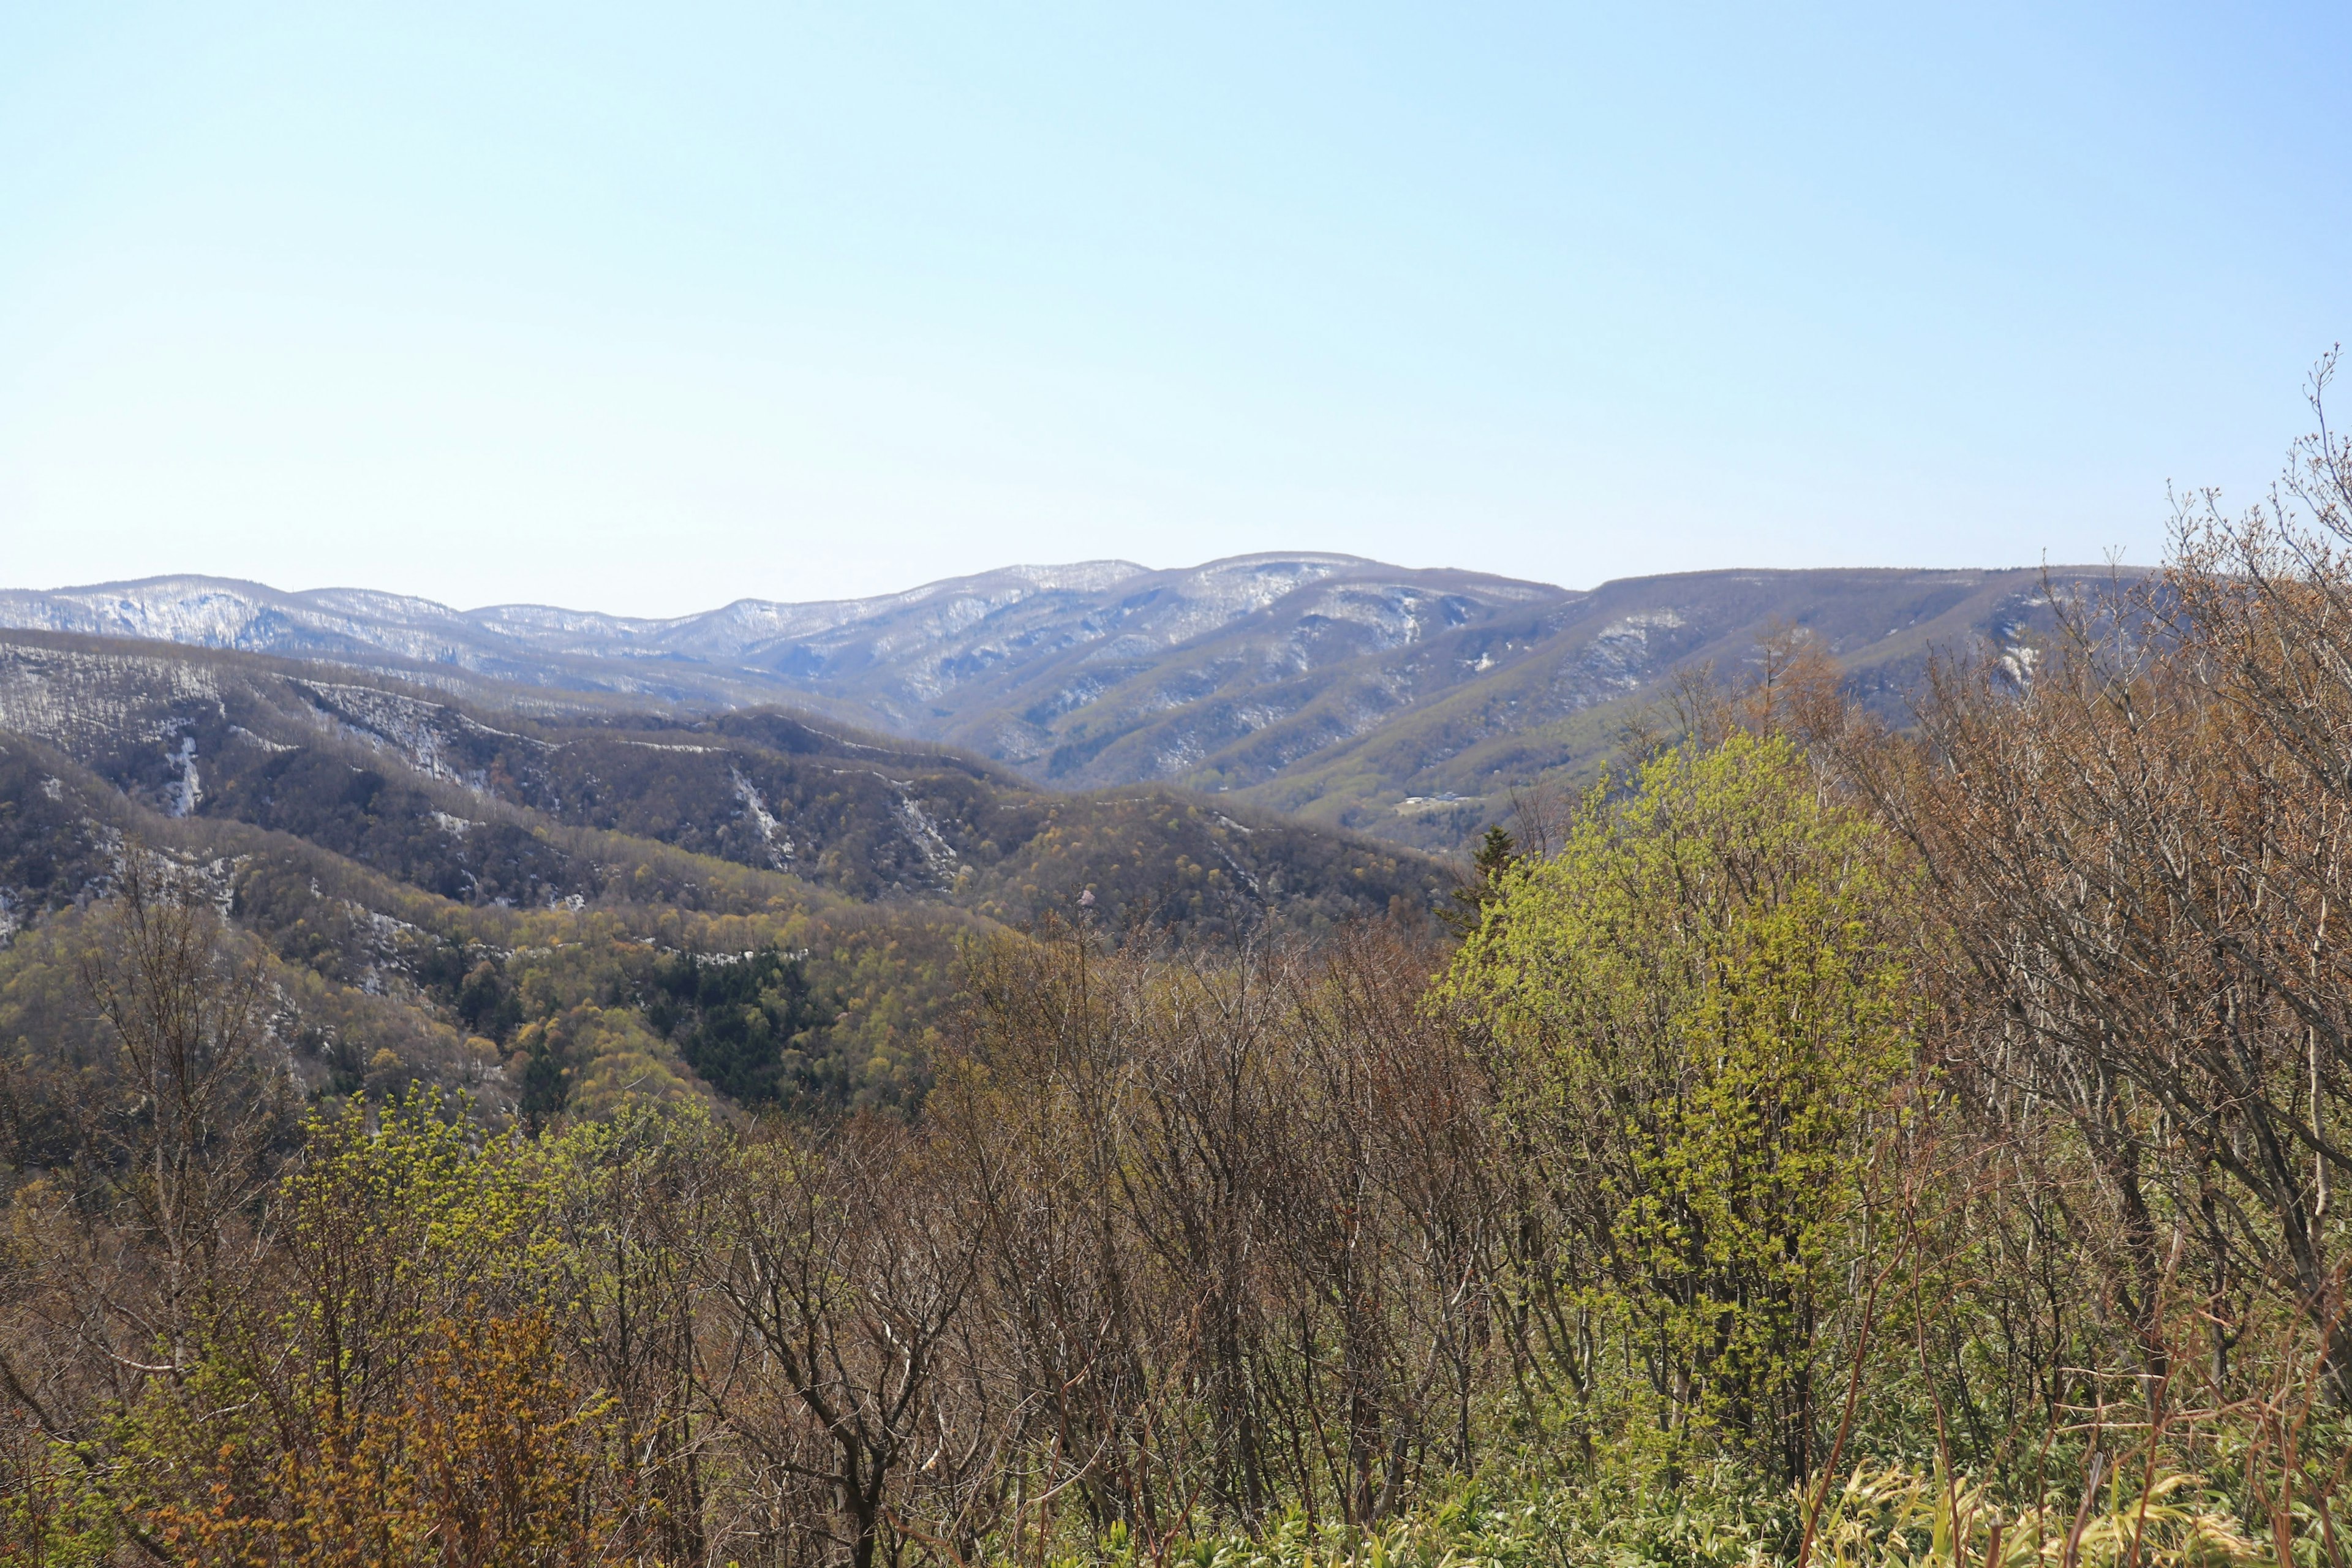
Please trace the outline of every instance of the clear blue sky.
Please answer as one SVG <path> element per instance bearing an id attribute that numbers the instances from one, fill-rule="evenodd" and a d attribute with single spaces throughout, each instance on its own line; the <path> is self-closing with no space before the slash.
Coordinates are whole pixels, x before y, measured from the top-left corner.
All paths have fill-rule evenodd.
<path id="1" fill-rule="evenodd" d="M 2352 329 L 2352 13 L 2331 6 L 1264 6 L 125 5 L 0 5 L 0 584 L 39 587 L 175 570 L 392 588 L 467 604 L 524 598 L 638 613 L 885 590 L 991 564 L 1119 555 L 1163 566 L 1255 549 L 1328 549 L 1586 584 L 1623 574 L 1726 565 L 2011 563 L 2159 554 L 2167 479 L 2254 493 L 2305 423 L 2299 387 L 2314 358 Z"/>

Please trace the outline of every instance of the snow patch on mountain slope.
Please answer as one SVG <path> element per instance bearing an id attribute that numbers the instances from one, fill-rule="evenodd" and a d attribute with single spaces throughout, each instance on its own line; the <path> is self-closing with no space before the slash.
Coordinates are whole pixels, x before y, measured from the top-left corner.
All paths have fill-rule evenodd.
<path id="1" fill-rule="evenodd" d="M 1248 557 L 1207 565 L 1184 576 L 1177 591 L 1178 598 L 1171 613 L 1155 618 L 1155 629 L 1169 645 L 1186 641 L 1265 608 L 1303 586 L 1363 563 L 1351 557 L 1310 555 L 1281 558 Z"/>
<path id="2" fill-rule="evenodd" d="M 951 874 L 958 858 L 941 833 L 935 819 L 916 802 L 909 791 L 911 781 L 887 780 L 897 793 L 897 809 L 911 840 L 933 875 L 944 880 Z"/>
<path id="3" fill-rule="evenodd" d="M 194 815 L 203 800 L 202 782 L 197 763 L 197 744 L 194 736 L 183 736 L 178 749 L 168 759 L 177 777 L 165 789 L 165 809 L 168 816 L 181 819 Z"/>
<path id="4" fill-rule="evenodd" d="M 795 852 L 795 846 L 768 805 L 762 795 L 739 766 L 730 764 L 731 781 L 738 798 L 759 828 L 763 843 L 768 848 L 772 869 L 787 870 Z"/>
<path id="5" fill-rule="evenodd" d="M 292 683 L 310 698 L 314 719 L 374 749 L 389 749 L 431 777 L 454 783 L 478 794 L 489 793 L 485 771 L 462 767 L 449 758 L 447 731 L 467 730 L 537 745 L 544 744 L 476 722 L 444 705 L 366 687 L 303 679 Z"/>
<path id="6" fill-rule="evenodd" d="M 135 655 L 100 654 L 17 646 L 0 650 L 0 729 L 11 730 L 73 752 L 100 735 L 142 741 L 168 741 L 179 731 L 190 707 L 211 707 L 226 717 L 220 689 L 209 668 L 182 660 Z"/>
<path id="7" fill-rule="evenodd" d="M 1579 658 L 1580 669 L 1603 686 L 1621 692 L 1637 688 L 1651 671 L 1656 658 L 1651 645 L 1656 634 L 1679 629 L 1687 625 L 1684 617 L 1672 610 L 1663 609 L 1624 616 L 1598 631 Z"/>

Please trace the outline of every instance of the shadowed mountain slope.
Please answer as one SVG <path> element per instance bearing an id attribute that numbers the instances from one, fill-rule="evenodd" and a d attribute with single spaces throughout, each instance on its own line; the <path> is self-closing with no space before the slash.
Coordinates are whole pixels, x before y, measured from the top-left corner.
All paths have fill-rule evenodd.
<path id="1" fill-rule="evenodd" d="M 527 689 L 510 692 L 467 675 L 466 698 L 357 669 L 152 642 L 21 631 L 0 635 L 0 1094 L 25 1052 L 85 1030 L 76 934 L 134 859 L 156 856 L 224 910 L 268 963 L 289 1068 L 316 1090 L 389 1092 L 417 1079 L 466 1089 L 493 1113 L 541 1117 L 653 1092 L 824 1109 L 912 1103 L 968 938 L 1055 915 L 1168 943 L 1314 931 L 1358 916 L 1432 906 L 1452 884 L 1441 865 L 1410 850 L 1160 787 L 1049 792 L 986 760 L 766 707 L 694 712 Z"/>
<path id="2" fill-rule="evenodd" d="M 650 841 L 856 900 L 920 900 L 1023 922 L 1086 893 L 1104 918 L 1234 936 L 1265 923 L 1337 919 L 1402 898 L 1426 903 L 1444 876 L 1419 858 L 1243 808 L 1242 817 L 1170 791 L 1044 792 L 1004 768 L 940 747 L 859 733 L 775 709 L 517 713 L 386 679 L 254 656 L 17 632 L 0 636 L 0 729 L 59 751 L 142 806 L 175 818 L 222 818 L 293 836 L 441 899 L 520 909 L 595 900 L 611 892 L 611 870 L 560 830 L 600 832 Z"/>

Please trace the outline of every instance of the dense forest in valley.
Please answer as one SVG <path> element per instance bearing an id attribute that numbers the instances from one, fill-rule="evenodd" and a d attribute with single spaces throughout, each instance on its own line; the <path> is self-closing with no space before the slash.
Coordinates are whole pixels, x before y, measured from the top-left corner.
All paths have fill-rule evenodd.
<path id="1" fill-rule="evenodd" d="M 2343 941 L 2352 805 L 2352 442 L 2311 438 L 2269 510 L 2183 513 L 2163 573 L 2053 597 L 2042 647 L 1949 654 L 1891 726 L 1798 628 L 1771 637 L 1741 682 L 1686 679 L 1581 797 L 1523 800 L 1451 900 L 1364 899 L 1351 912 L 1164 939 L 1067 895 L 1006 920 L 943 901 L 919 1087 L 834 1094 L 798 1042 L 841 1005 L 797 955 L 822 910 L 754 868 L 629 852 L 714 879 L 709 907 L 463 905 L 404 883 L 411 957 L 382 972 L 439 1000 L 369 1023 L 399 999 L 300 958 L 310 872 L 251 893 L 190 857 L 120 840 L 110 898 L 59 906 L 18 937 L 5 999 L 7 1225 L 0 1242 L 0 1555 L 21 1563 L 1375 1564 L 2329 1565 L 2346 1563 L 2342 1489 L 2352 1458 L 2351 1233 L 2333 1194 L 2352 1171 L 2352 949 Z M 446 1037 L 353 1059 L 370 1026 Z M 636 872 L 584 852 L 601 898 Z"/>

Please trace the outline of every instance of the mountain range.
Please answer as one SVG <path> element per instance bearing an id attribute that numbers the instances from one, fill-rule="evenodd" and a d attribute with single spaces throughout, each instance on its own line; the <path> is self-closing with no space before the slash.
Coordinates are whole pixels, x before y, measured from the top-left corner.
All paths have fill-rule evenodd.
<path id="1" fill-rule="evenodd" d="M 916 1103 L 979 942 L 1003 929 L 1091 928 L 1099 941 L 1181 945 L 1312 934 L 1361 916 L 1447 909 L 1458 873 L 1438 855 L 1509 813 L 1513 789 L 1582 779 L 1615 752 L 1681 673 L 1709 665 L 1732 684 L 1763 637 L 1794 627 L 1838 660 L 1855 696 L 1897 720 L 1934 649 L 2004 658 L 2029 671 L 2052 597 L 2083 590 L 2089 573 L 1860 571 L 1708 573 L 1616 582 L 1584 593 L 1476 573 L 1405 569 L 1346 556 L 1286 553 L 1158 573 L 1121 562 L 1004 570 L 874 599 L 796 605 L 748 599 L 706 615 L 656 622 L 525 605 L 469 610 L 356 589 L 298 593 L 196 576 L 0 596 L 0 1118 L 62 1102 L 97 1043 L 79 976 L 103 944 L 108 895 L 144 866 L 217 904 L 240 951 L 268 975 L 287 1069 L 317 1095 L 461 1089 L 491 1120 L 593 1113 L 647 1095 L 826 1113 Z"/>
<path id="2" fill-rule="evenodd" d="M 631 710 L 718 722 L 726 712 L 768 707 L 955 751 L 1034 785 L 1076 791 L 1151 783 L 1429 848 L 1451 848 L 1498 814 L 1511 787 L 1589 772 L 1678 671 L 1706 664 L 1733 673 L 1770 627 L 1800 627 L 1839 661 L 1861 699 L 1897 719 L 1933 648 L 2017 658 L 2046 623 L 2048 592 L 2074 593 L 2105 574 L 2091 569 L 1726 571 L 1628 579 L 1581 591 L 1466 571 L 1404 568 L 1345 555 L 1274 552 L 1162 571 L 1118 561 L 1005 568 L 875 598 L 801 603 L 745 599 L 701 615 L 650 620 L 526 605 L 460 610 L 425 600 L 352 588 L 290 593 L 229 579 L 178 576 L 49 591 L 0 592 L 0 626 L 164 642 L 338 664 L 561 722 Z"/>

